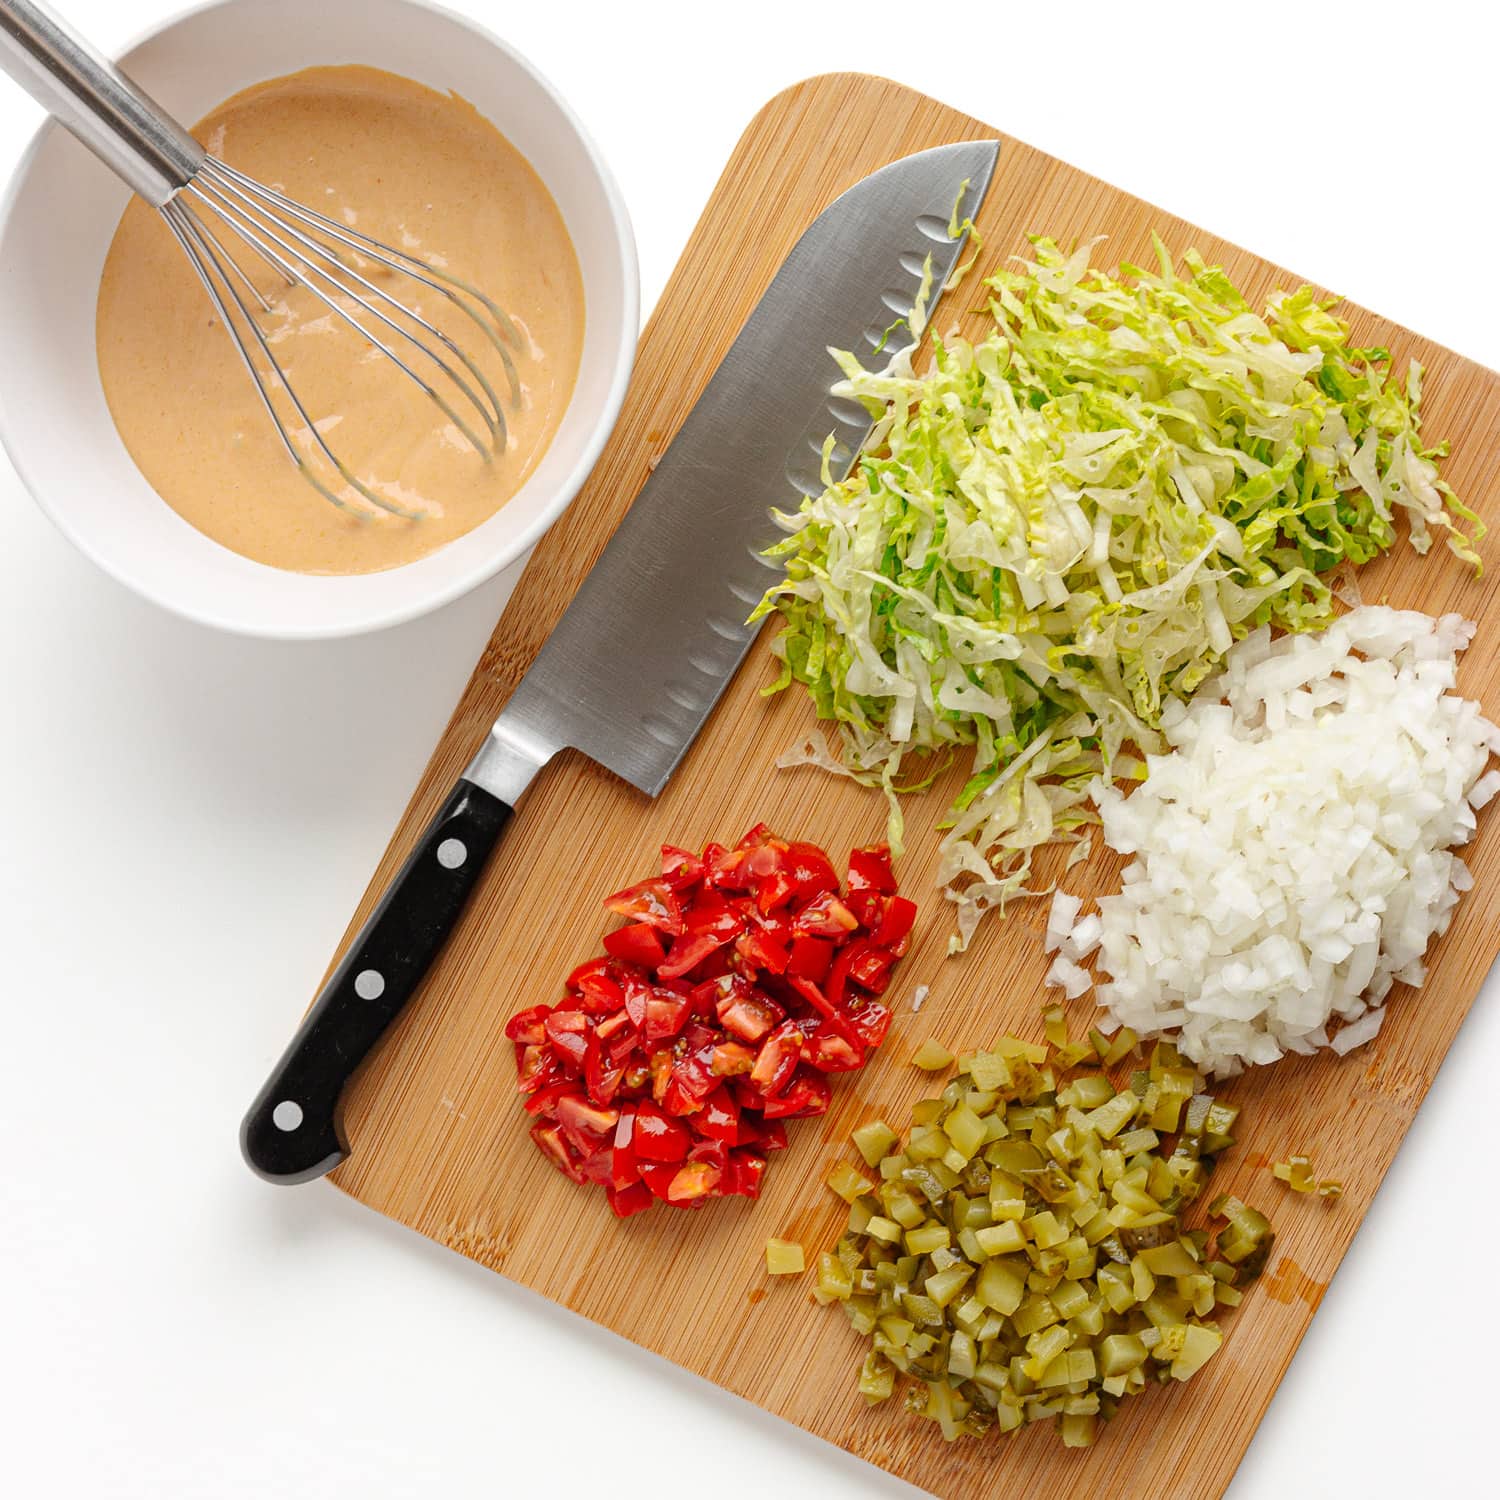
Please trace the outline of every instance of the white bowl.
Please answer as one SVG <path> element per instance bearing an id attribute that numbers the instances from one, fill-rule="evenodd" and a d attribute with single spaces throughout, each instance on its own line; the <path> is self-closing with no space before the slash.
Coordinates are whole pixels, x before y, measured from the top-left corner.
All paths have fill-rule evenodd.
<path id="1" fill-rule="evenodd" d="M 595 462 L 619 411 L 634 359 L 640 297 L 634 241 L 621 194 L 591 140 L 553 87 L 507 45 L 464 17 L 413 0 L 219 0 L 162 25 L 122 56 L 121 67 L 178 118 L 191 123 L 226 97 L 256 82 L 318 64 L 359 63 L 382 68 L 467 98 L 529 159 L 560 207 L 577 253 L 586 296 L 586 330 L 576 388 L 550 448 L 517 494 L 490 520 L 425 558 L 385 572 L 345 577 L 302 576 L 249 561 L 199 533 L 167 506 L 141 476 L 115 430 L 100 384 L 94 341 L 95 302 L 103 261 L 129 191 L 64 129 L 49 121 L 31 142 L 0 211 L 0 439 L 37 502 L 75 546 L 123 584 L 180 615 L 226 630 L 272 638 L 324 638 L 374 630 L 414 618 L 458 597 L 519 557 L 567 507 Z"/>

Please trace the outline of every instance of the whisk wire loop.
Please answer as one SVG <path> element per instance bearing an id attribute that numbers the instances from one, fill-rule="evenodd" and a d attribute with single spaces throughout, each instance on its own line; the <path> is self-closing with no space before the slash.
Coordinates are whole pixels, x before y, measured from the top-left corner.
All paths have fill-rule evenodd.
<path id="1" fill-rule="evenodd" d="M 336 293 L 352 301 L 427 357 L 469 399 L 485 422 L 492 441 L 503 447 L 505 420 L 503 410 L 482 370 L 445 332 L 360 273 L 349 261 L 301 230 L 278 219 L 246 193 L 230 183 L 222 187 L 216 184 L 201 188 L 195 183 L 191 190 L 208 200 L 217 213 L 226 212 L 220 194 L 227 194 L 237 201 L 229 206 L 249 216 L 249 222 L 289 256 L 330 285 Z M 408 327 L 394 319 L 345 283 L 352 282 L 416 325 L 454 355 L 477 381 L 489 402 L 487 407 L 464 378 Z M 338 270 L 332 271 L 302 252 L 307 251 Z M 481 443 L 480 451 L 489 453 Z"/>
<path id="2" fill-rule="evenodd" d="M 274 212 L 293 219 L 401 275 L 408 276 L 449 300 L 474 323 L 501 358 L 507 377 L 512 405 L 520 401 L 520 382 L 511 347 L 520 349 L 524 342 L 514 322 L 502 308 L 477 287 L 399 249 L 356 232 L 282 194 L 214 158 L 205 159 L 202 174 L 236 184 L 268 203 Z M 483 311 L 476 310 L 467 299 L 473 299 Z"/>
<path id="3" fill-rule="evenodd" d="M 297 446 L 273 400 L 264 375 L 251 356 L 240 325 L 247 329 L 273 373 L 277 387 L 291 403 L 310 441 L 351 489 L 381 510 L 411 520 L 421 519 L 423 513 L 390 500 L 359 480 L 337 456 L 318 429 L 293 387 L 287 382 L 255 318 L 220 261 L 201 221 L 188 206 L 175 199 L 160 210 L 195 270 L 236 349 L 285 450 L 306 481 L 340 510 L 359 512 L 321 480 Z M 226 296 L 240 315 L 238 322 L 231 314 Z"/>
<path id="4" fill-rule="evenodd" d="M 451 403 L 380 335 L 360 322 L 340 298 L 351 300 L 382 323 L 401 333 L 405 332 L 386 315 L 306 255 L 293 248 L 280 234 L 255 222 L 233 204 L 220 198 L 212 187 L 206 190 L 195 181 L 184 190 L 216 213 L 249 243 L 256 244 L 277 264 L 337 316 L 383 354 L 443 411 L 481 458 L 489 458 L 489 450 Z M 448 373 L 483 413 L 483 408 L 468 384 L 449 369 Z M 331 284 L 338 294 L 337 298 L 312 279 L 314 275 Z M 429 349 L 428 355 L 447 371 L 445 363 Z M 295 270 L 293 261 L 305 269 Z M 292 258 L 287 261 L 278 251 Z"/>

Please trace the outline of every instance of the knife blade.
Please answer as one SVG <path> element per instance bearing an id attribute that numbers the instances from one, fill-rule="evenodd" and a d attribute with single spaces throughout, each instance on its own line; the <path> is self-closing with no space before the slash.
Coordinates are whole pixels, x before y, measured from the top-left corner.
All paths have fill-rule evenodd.
<path id="1" fill-rule="evenodd" d="M 839 372 L 830 348 L 872 353 L 894 321 L 910 316 L 927 264 L 934 303 L 961 255 L 966 236 L 947 233 L 956 205 L 971 216 L 984 198 L 999 154 L 998 140 L 943 145 L 893 162 L 853 185 L 823 211 L 792 249 L 471 762 L 317 999 L 243 1121 L 240 1146 L 251 1168 L 274 1183 L 302 1182 L 328 1171 L 349 1153 L 338 1106 L 345 1084 L 410 998 L 457 921 L 502 830 L 532 779 L 559 750 L 576 749 L 652 797 L 664 787 L 726 688 L 758 631 L 746 619 L 775 575 L 763 552 L 782 535 L 771 512 L 819 489 L 824 442 L 831 434 L 834 477 L 848 473 L 873 424 L 862 405 L 829 396 Z"/>

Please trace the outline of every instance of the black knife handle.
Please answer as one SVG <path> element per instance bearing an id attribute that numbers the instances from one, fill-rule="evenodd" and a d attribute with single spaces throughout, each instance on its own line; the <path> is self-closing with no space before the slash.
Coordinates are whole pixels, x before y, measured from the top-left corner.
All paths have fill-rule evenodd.
<path id="1" fill-rule="evenodd" d="M 346 1083 L 413 995 L 458 920 L 512 810 L 508 804 L 469 781 L 460 779 L 317 999 L 241 1125 L 241 1149 L 249 1166 L 265 1179 L 280 1184 L 300 1183 L 327 1172 L 348 1155 L 339 1102 Z"/>

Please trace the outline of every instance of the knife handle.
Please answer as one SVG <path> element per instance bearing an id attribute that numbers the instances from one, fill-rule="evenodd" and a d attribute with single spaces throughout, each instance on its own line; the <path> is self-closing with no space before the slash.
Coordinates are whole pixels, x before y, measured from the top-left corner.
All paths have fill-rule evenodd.
<path id="1" fill-rule="evenodd" d="M 349 1154 L 339 1107 L 344 1086 L 412 996 L 458 920 L 511 813 L 511 805 L 466 779 L 460 779 L 323 989 L 241 1125 L 241 1150 L 252 1169 L 271 1182 L 292 1185 L 326 1173 Z"/>

